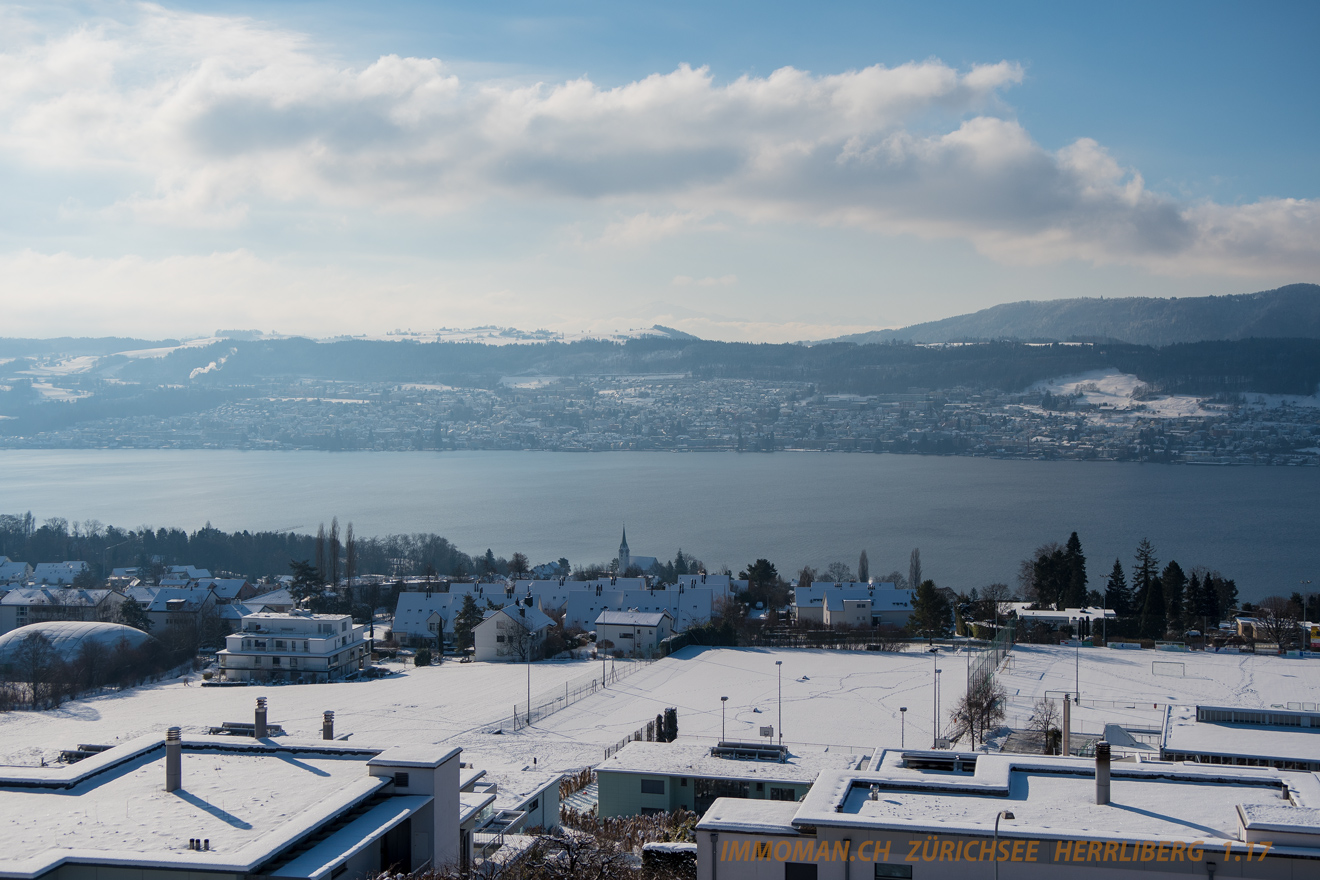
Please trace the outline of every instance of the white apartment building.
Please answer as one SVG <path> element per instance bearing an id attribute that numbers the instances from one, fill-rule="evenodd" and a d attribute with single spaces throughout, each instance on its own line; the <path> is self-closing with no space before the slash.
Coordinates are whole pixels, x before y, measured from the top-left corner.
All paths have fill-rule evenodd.
<path id="1" fill-rule="evenodd" d="M 287 613 L 261 612 L 244 616 L 238 630 L 226 638 L 226 648 L 218 653 L 222 675 L 228 681 L 254 681 L 323 682 L 339 680 L 362 669 L 369 661 L 364 625 L 355 625 L 349 615 L 325 614 L 294 611 Z"/>

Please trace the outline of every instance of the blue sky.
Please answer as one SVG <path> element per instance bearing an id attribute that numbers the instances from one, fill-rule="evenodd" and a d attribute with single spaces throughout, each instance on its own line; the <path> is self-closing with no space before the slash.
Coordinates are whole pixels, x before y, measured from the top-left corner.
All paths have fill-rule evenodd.
<path id="1" fill-rule="evenodd" d="M 0 6 L 0 290 L 10 311 L 5 335 L 101 334 L 194 335 L 229 326 L 323 335 L 485 324 L 606 332 L 660 322 L 713 338 L 791 340 L 911 323 L 1030 297 L 1227 294 L 1320 279 L 1316 84 L 1320 82 L 1320 5 L 995 3 L 715 4 L 201 2 L 153 5 L 110 2 Z"/>

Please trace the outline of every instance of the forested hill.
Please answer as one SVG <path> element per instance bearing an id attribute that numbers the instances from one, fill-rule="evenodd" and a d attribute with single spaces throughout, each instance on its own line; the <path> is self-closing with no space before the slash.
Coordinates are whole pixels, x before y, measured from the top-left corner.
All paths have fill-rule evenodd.
<path id="1" fill-rule="evenodd" d="M 850 335 L 833 341 L 872 343 L 899 340 L 926 343 L 997 340 L 1045 341 L 1115 341 L 1154 346 L 1204 341 L 1275 337 L 1320 338 L 1320 284 L 1293 284 L 1275 290 L 1236 295 L 1162 299 L 1144 297 L 1067 299 L 1008 303 L 972 313 L 897 329 Z"/>

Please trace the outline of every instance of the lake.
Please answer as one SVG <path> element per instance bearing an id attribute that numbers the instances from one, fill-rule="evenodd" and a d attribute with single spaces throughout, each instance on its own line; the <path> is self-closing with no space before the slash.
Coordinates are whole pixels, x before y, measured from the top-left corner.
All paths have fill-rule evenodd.
<path id="1" fill-rule="evenodd" d="M 867 549 L 873 576 L 907 568 L 911 548 L 920 548 L 925 576 L 959 590 L 999 580 L 1013 583 L 1019 561 L 1046 540 L 1063 542 L 1076 529 L 1086 552 L 1092 588 L 1102 584 L 1117 556 L 1128 566 L 1138 540 L 1150 538 L 1162 563 L 1174 558 L 1186 569 L 1201 563 L 1236 579 L 1245 599 L 1297 590 L 1302 579 L 1320 583 L 1320 468 L 1186 467 L 1120 463 L 1025 461 L 903 455 L 792 453 L 762 454 L 621 452 L 581 454 L 536 452 L 346 453 L 179 450 L 0 450 L 0 513 L 32 512 L 38 518 L 94 519 L 124 527 L 165 526 L 312 532 L 336 515 L 362 535 L 427 531 L 442 534 L 468 553 L 524 551 L 535 564 L 565 556 L 575 564 L 611 560 L 626 522 L 632 554 L 671 558 L 678 547 L 717 568 L 767 557 L 788 577 L 805 563 L 820 567 L 838 559 L 855 568 L 860 551 Z"/>

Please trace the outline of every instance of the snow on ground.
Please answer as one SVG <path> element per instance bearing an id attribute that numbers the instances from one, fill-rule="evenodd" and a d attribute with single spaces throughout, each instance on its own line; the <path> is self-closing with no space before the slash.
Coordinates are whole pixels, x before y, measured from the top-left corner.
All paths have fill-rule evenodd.
<path id="1" fill-rule="evenodd" d="M 901 736 L 900 706 L 908 707 L 905 724 L 908 746 L 930 746 L 934 664 L 929 654 L 802 650 L 688 648 L 637 672 L 524 730 L 495 732 L 527 694 L 527 666 L 517 664 L 449 663 L 379 680 L 336 684 L 204 688 L 173 681 L 75 701 L 49 713 L 13 712 L 0 715 L 0 763 L 34 765 L 80 743 L 116 743 L 177 724 L 193 735 L 226 721 L 251 722 L 256 696 L 269 698 L 269 718 L 295 737 L 319 737 L 323 710 L 334 710 L 336 735 L 351 733 L 350 743 L 372 746 L 441 742 L 465 748 L 465 759 L 479 767 L 510 766 L 567 771 L 601 762 L 605 750 L 673 706 L 678 710 L 680 741 L 711 744 L 721 735 L 721 696 L 728 696 L 726 730 L 728 739 L 758 740 L 760 726 L 779 727 L 777 659 L 782 661 L 784 740 L 796 752 L 898 746 Z M 570 681 L 599 672 L 599 662 L 536 663 L 531 667 L 533 696 L 536 701 Z M 964 689 L 966 657 L 941 655 L 941 713 L 943 717 Z"/>
<path id="2" fill-rule="evenodd" d="M 323 711 L 334 710 L 336 735 L 351 733 L 350 743 L 377 746 L 441 742 L 510 714 L 514 702 L 526 700 L 527 672 L 525 665 L 451 662 L 377 680 L 314 685 L 289 685 L 205 688 L 175 680 L 73 701 L 56 710 L 38 713 L 22 711 L 0 714 L 0 763 L 30 765 L 57 758 L 59 751 L 83 743 L 115 744 L 148 733 L 162 734 L 168 726 L 180 726 L 186 734 L 198 734 L 225 721 L 252 722 L 256 696 L 268 697 L 270 723 L 282 725 L 288 736 L 320 738 Z M 536 663 L 532 668 L 533 694 L 595 670 L 596 664 L 585 662 Z"/>
<path id="3" fill-rule="evenodd" d="M 1017 645 L 997 678 L 1009 693 L 1008 726 L 1024 728 L 1036 700 L 1048 692 L 1056 699 L 1064 692 L 1074 693 L 1080 681 L 1081 703 L 1073 707 L 1072 730 L 1100 734 L 1106 723 L 1159 729 L 1166 704 L 1239 706 L 1249 708 L 1285 707 L 1289 701 L 1320 701 L 1320 661 L 1264 655 L 1195 652 L 1181 653 L 1118 649 Z M 1184 676 L 1157 675 L 1153 663 L 1183 663 Z"/>
<path id="4" fill-rule="evenodd" d="M 1243 396 L 1249 406 L 1265 409 L 1278 409 L 1284 407 L 1315 408 L 1320 407 L 1320 394 L 1308 396 L 1267 394 L 1261 393 L 1248 393 Z"/>
<path id="5" fill-rule="evenodd" d="M 33 390 L 38 392 L 45 400 L 64 402 L 82 399 L 92 396 L 92 392 L 64 388 L 56 386 L 49 382 L 38 382 L 34 381 L 31 386 Z"/>
<path id="6" fill-rule="evenodd" d="M 760 740 L 760 726 L 779 726 L 777 660 L 783 661 L 783 730 L 785 743 L 795 752 L 832 750 L 847 746 L 849 751 L 899 745 L 902 737 L 899 707 L 907 706 L 905 743 L 926 747 L 931 744 L 933 701 L 931 656 L 922 652 L 894 653 L 791 649 L 688 648 L 534 725 L 531 729 L 495 736 L 472 733 L 452 740 L 481 765 L 487 750 L 493 749 L 507 760 L 519 755 L 529 765 L 533 758 L 567 769 L 600 763 L 604 748 L 618 742 L 671 706 L 678 710 L 679 742 L 712 744 L 721 737 L 721 696 L 727 696 L 725 733 L 728 740 Z M 941 655 L 941 715 L 964 693 L 965 657 Z"/>
<path id="7" fill-rule="evenodd" d="M 1082 394 L 1083 402 L 1099 407 L 1104 407 L 1109 411 L 1090 415 L 1091 420 L 1115 413 L 1139 413 L 1146 417 L 1173 418 L 1210 415 L 1203 407 L 1201 398 L 1179 395 L 1143 400 L 1134 399 L 1134 393 L 1146 386 L 1137 376 L 1112 370 L 1097 370 L 1038 383 L 1032 389 L 1056 395 Z"/>

